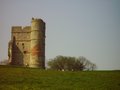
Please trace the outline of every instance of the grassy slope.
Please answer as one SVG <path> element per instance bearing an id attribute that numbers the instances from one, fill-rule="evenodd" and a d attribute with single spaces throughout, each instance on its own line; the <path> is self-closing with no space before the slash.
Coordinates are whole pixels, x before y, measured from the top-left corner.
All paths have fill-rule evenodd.
<path id="1" fill-rule="evenodd" d="M 38 69 L 22 68 L 18 67 L 0 66 L 0 90 L 120 90 L 120 71 L 97 71 L 89 72 L 91 71 L 77 72 L 68 72 L 54 71 L 46 70 L 48 71 Z"/>

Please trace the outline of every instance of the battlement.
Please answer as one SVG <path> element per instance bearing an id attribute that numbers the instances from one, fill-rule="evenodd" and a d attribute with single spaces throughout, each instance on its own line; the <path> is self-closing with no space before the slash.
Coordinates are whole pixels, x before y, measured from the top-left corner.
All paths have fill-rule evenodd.
<path id="1" fill-rule="evenodd" d="M 12 26 L 12 33 L 19 33 L 26 32 L 30 32 L 31 28 L 31 26 L 24 26 L 26 27 L 18 26 Z"/>
<path id="2" fill-rule="evenodd" d="M 31 28 L 31 26 L 25 26 L 27 27 L 23 27 L 22 32 L 30 32 Z"/>

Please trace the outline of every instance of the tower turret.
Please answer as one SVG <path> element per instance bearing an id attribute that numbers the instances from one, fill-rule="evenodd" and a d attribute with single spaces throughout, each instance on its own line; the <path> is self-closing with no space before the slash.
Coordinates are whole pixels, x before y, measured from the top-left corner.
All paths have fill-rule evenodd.
<path id="1" fill-rule="evenodd" d="M 32 67 L 36 67 L 45 68 L 45 24 L 43 20 L 41 19 L 36 19 L 32 18 L 31 27 L 31 40 L 30 45 L 31 43 L 30 50 L 30 61 L 29 66 Z"/>

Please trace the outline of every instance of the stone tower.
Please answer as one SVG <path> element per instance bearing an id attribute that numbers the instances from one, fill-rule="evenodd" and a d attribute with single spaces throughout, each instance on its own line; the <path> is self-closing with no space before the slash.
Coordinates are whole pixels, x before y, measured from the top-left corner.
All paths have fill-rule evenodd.
<path id="1" fill-rule="evenodd" d="M 27 26 L 23 28 L 20 26 L 13 26 L 12 28 L 12 32 L 11 39 L 9 43 L 8 53 L 9 59 L 9 63 L 13 65 L 21 66 L 25 66 L 39 68 L 37 67 L 41 68 L 45 68 L 45 24 L 43 20 L 41 19 L 36 19 L 32 18 L 31 25 L 32 26 Z"/>
<path id="2" fill-rule="evenodd" d="M 45 59 L 45 23 L 40 19 L 34 19 L 33 17 L 31 27 L 31 41 L 30 45 L 31 43 L 30 50 L 31 48 L 30 59 L 30 64 L 29 62 L 30 67 L 44 67 L 45 61 L 44 63 Z"/>

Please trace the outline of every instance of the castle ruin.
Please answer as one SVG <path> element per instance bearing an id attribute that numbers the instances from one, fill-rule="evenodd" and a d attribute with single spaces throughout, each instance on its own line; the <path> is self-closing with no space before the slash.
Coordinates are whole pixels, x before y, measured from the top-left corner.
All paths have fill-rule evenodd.
<path id="1" fill-rule="evenodd" d="M 41 19 L 37 19 L 33 18 L 32 17 L 31 26 L 27 26 L 23 28 L 20 26 L 13 26 L 11 32 L 12 36 L 11 34 L 11 39 L 9 43 L 8 52 L 9 62 L 11 65 L 24 66 L 39 68 L 43 68 L 44 70 L 45 66 L 45 22 Z"/>

